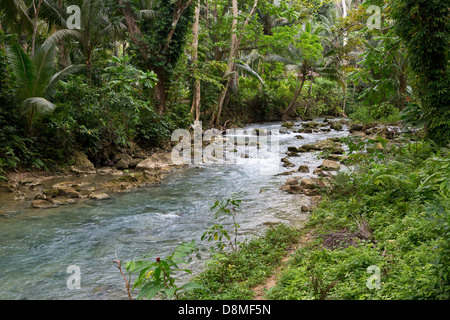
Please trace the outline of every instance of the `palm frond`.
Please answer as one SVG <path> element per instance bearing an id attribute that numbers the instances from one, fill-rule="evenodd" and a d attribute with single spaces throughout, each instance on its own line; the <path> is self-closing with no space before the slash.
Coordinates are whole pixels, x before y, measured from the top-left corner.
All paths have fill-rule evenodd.
<path id="1" fill-rule="evenodd" d="M 264 85 L 264 81 L 263 80 L 257 72 L 255 71 L 247 64 L 241 62 L 236 64 L 236 68 L 245 72 L 255 77 Z"/>
<path id="2" fill-rule="evenodd" d="M 265 61 L 274 62 L 282 63 L 287 64 L 296 64 L 294 61 L 276 54 L 270 54 L 265 57 Z"/>
<path id="3" fill-rule="evenodd" d="M 14 74 L 18 80 L 19 85 L 18 92 L 19 96 L 26 98 L 31 96 L 33 85 L 35 79 L 34 66 L 33 62 L 31 59 L 18 44 L 14 44 L 7 46 L 6 50 L 8 59 L 10 63 Z"/>
<path id="4" fill-rule="evenodd" d="M 28 8 L 24 0 L 0 0 L 0 13 L 4 14 L 7 24 L 13 27 L 11 28 L 19 33 L 26 31 L 31 33 L 33 28 L 33 23 L 28 13 Z"/>
<path id="5" fill-rule="evenodd" d="M 56 109 L 56 105 L 45 99 L 41 97 L 34 97 L 26 99 L 23 103 L 22 109 L 22 113 L 27 119 L 27 124 L 26 128 L 27 132 L 31 132 L 32 125 L 36 118 L 40 116 L 44 116 L 52 112 Z"/>
<path id="6" fill-rule="evenodd" d="M 75 73 L 81 70 L 86 67 L 84 64 L 80 64 L 76 65 L 72 65 L 57 73 L 53 75 L 49 82 L 44 90 L 44 94 L 46 95 L 56 84 L 70 74 Z"/>
<path id="7" fill-rule="evenodd" d="M 54 1 L 48 0 L 43 0 L 42 5 L 42 7 L 40 13 L 40 18 L 44 19 L 49 25 L 50 28 L 54 26 L 55 26 L 61 29 L 66 27 L 67 23 L 65 18 L 65 13 Z"/>
<path id="8" fill-rule="evenodd" d="M 160 14 L 158 11 L 150 9 L 144 9 L 146 10 L 141 10 L 136 13 L 136 17 L 138 21 L 139 20 L 143 19 L 148 20 L 157 18 Z"/>
<path id="9" fill-rule="evenodd" d="M 66 29 L 61 29 L 63 30 L 59 30 L 54 33 L 49 37 L 47 39 L 44 43 L 44 45 L 55 44 L 61 41 L 68 39 L 74 39 L 78 41 L 83 42 L 84 38 L 82 33 L 80 31 L 76 30 Z"/>
<path id="10" fill-rule="evenodd" d="M 29 97 L 40 97 L 44 95 L 44 91 L 54 72 L 54 64 L 56 53 L 55 45 L 45 45 L 37 50 L 32 60 L 34 64 L 35 68 L 35 76 L 33 86 L 33 90 Z"/>

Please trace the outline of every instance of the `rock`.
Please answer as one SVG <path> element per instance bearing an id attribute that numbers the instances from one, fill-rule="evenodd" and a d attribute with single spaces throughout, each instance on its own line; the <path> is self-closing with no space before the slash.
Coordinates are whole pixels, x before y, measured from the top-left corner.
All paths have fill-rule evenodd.
<path id="1" fill-rule="evenodd" d="M 306 138 L 300 135 L 298 135 L 297 134 L 296 139 L 302 140 Z"/>
<path id="2" fill-rule="evenodd" d="M 132 174 L 123 176 L 110 181 L 102 185 L 99 189 L 105 191 L 122 193 L 131 191 L 141 187 L 158 184 L 161 183 L 161 176 L 150 171 L 149 170 L 148 175 L 146 170 L 146 172 L 138 174 Z"/>
<path id="3" fill-rule="evenodd" d="M 53 198 L 46 200 L 51 203 L 58 206 L 63 205 L 67 205 L 74 204 L 78 201 L 76 199 L 68 197 L 56 197 L 58 198 Z"/>
<path id="4" fill-rule="evenodd" d="M 177 165 L 173 163 L 173 162 L 170 154 L 161 153 L 157 153 L 146 159 L 142 161 L 136 166 L 136 170 L 144 171 L 147 170 L 167 170 L 171 167 Z"/>
<path id="5" fill-rule="evenodd" d="M 54 208 L 58 206 L 58 205 L 52 203 L 46 200 L 34 200 L 32 203 L 32 207 L 34 208 L 41 209 Z"/>
<path id="6" fill-rule="evenodd" d="M 342 124 L 336 123 L 332 123 L 330 126 L 331 129 L 338 131 L 342 131 L 343 129 L 343 128 Z"/>
<path id="7" fill-rule="evenodd" d="M 325 132 L 331 132 L 331 129 L 325 128 L 321 128 L 320 131 Z"/>
<path id="8" fill-rule="evenodd" d="M 321 166 L 320 167 L 322 170 L 331 171 L 339 170 L 340 168 L 340 164 L 334 161 L 330 160 L 324 160 Z"/>
<path id="9" fill-rule="evenodd" d="M 316 151 L 321 150 L 318 146 L 310 144 L 305 144 L 307 145 L 303 145 L 302 148 L 308 152 L 312 151 Z"/>
<path id="10" fill-rule="evenodd" d="M 97 169 L 97 173 L 101 175 L 123 175 L 123 171 L 118 170 L 110 167 L 105 167 Z"/>
<path id="11" fill-rule="evenodd" d="M 341 157 L 342 156 L 334 154 L 330 154 L 326 156 L 325 159 L 335 161 L 339 161 Z"/>
<path id="12" fill-rule="evenodd" d="M 311 210 L 311 208 L 307 206 L 302 206 L 301 209 L 302 212 L 310 212 Z"/>
<path id="13" fill-rule="evenodd" d="M 301 155 L 299 153 L 295 152 L 288 152 L 287 156 L 288 155 L 290 157 L 298 157 Z"/>
<path id="14" fill-rule="evenodd" d="M 311 128 L 316 128 L 320 126 L 320 124 L 316 122 L 310 122 L 302 124 L 302 127 L 304 128 L 313 129 Z"/>
<path id="15" fill-rule="evenodd" d="M 291 167 L 295 167 L 295 164 L 294 164 L 290 162 L 285 162 L 283 166 L 284 167 L 289 167 L 287 168 Z"/>
<path id="16" fill-rule="evenodd" d="M 119 170 L 125 170 L 129 168 L 129 162 L 127 160 L 123 159 L 116 163 L 116 165 L 114 167 Z"/>
<path id="17" fill-rule="evenodd" d="M 285 171 L 287 172 L 280 173 L 275 176 L 284 176 L 291 175 L 294 173 L 291 171 Z"/>
<path id="18" fill-rule="evenodd" d="M 71 161 L 75 162 L 74 163 L 71 167 L 71 171 L 78 174 L 95 174 L 96 172 L 94 165 L 89 160 L 85 154 L 79 151 L 75 151 L 73 156 L 71 157 Z"/>
<path id="19" fill-rule="evenodd" d="M 303 178 L 301 181 L 300 185 L 303 187 L 312 189 L 315 188 L 315 183 L 312 179 L 308 178 Z"/>
<path id="20" fill-rule="evenodd" d="M 8 183 L 0 183 L 0 192 L 11 193 L 15 192 L 16 186 L 12 184 Z"/>
<path id="21" fill-rule="evenodd" d="M 111 197 L 105 193 L 101 192 L 93 192 L 88 195 L 89 199 L 94 200 L 98 200 L 96 201 L 108 199 Z"/>
<path id="22" fill-rule="evenodd" d="M 57 189 L 59 197 L 60 196 L 65 196 L 69 198 L 81 198 L 81 196 L 77 190 L 75 188 L 71 187 L 67 187 L 63 188 L 59 188 Z"/>
<path id="23" fill-rule="evenodd" d="M 35 181 L 31 183 L 30 182 L 29 189 L 32 190 L 37 187 L 42 185 L 42 182 L 40 181 Z"/>
<path id="24" fill-rule="evenodd" d="M 298 172 L 305 173 L 309 173 L 309 167 L 305 165 L 301 165 L 298 170 Z"/>
<path id="25" fill-rule="evenodd" d="M 290 129 L 291 128 L 294 126 L 294 123 L 290 122 L 286 122 L 282 124 L 282 127 Z"/>
<path id="26" fill-rule="evenodd" d="M 288 147 L 288 151 L 291 152 L 299 152 L 298 149 L 298 148 L 291 146 L 292 147 Z"/>
<path id="27" fill-rule="evenodd" d="M 297 185 L 292 185 L 288 186 L 288 187 L 286 191 L 290 194 L 302 194 L 304 190 L 301 186 Z"/>
<path id="28" fill-rule="evenodd" d="M 47 200 L 47 196 L 43 194 L 37 194 L 34 198 L 34 200 Z"/>
<path id="29" fill-rule="evenodd" d="M 280 129 L 279 132 L 281 134 L 289 134 L 292 132 L 290 130 L 284 129 Z"/>
<path id="30" fill-rule="evenodd" d="M 344 152 L 342 145 L 340 142 L 335 142 L 331 140 L 327 139 L 322 141 L 321 141 L 315 145 L 316 150 L 327 151 L 331 152 L 329 153 L 339 154 L 343 154 Z"/>
<path id="31" fill-rule="evenodd" d="M 313 172 L 313 174 L 317 175 L 321 177 L 327 176 L 329 175 L 325 173 L 322 169 L 318 168 L 316 168 Z"/>
<path id="32" fill-rule="evenodd" d="M 44 195 L 51 198 L 54 197 L 58 196 L 59 192 L 58 189 L 53 189 L 54 188 L 50 189 L 44 189 L 43 191 Z"/>
<path id="33" fill-rule="evenodd" d="M 121 161 L 123 160 L 128 163 L 132 160 L 132 157 L 128 154 L 124 153 L 120 153 L 120 154 L 115 155 L 113 159 L 113 162 L 116 164 Z"/>
<path id="34" fill-rule="evenodd" d="M 361 131 L 365 128 L 364 127 L 362 124 L 356 123 L 354 123 L 350 125 L 349 132 L 352 133 L 356 131 Z"/>
<path id="35" fill-rule="evenodd" d="M 290 186 L 294 185 L 298 185 L 299 183 L 298 179 L 296 178 L 290 178 L 286 181 L 286 185 L 290 185 Z"/>
<path id="36" fill-rule="evenodd" d="M 313 130 L 308 128 L 305 128 L 298 130 L 298 133 L 302 133 L 311 134 L 313 133 Z"/>
<path id="37" fill-rule="evenodd" d="M 139 158 L 134 158 L 136 159 L 132 159 L 129 163 L 129 168 L 131 169 L 135 169 L 139 163 L 143 161 L 145 159 Z"/>

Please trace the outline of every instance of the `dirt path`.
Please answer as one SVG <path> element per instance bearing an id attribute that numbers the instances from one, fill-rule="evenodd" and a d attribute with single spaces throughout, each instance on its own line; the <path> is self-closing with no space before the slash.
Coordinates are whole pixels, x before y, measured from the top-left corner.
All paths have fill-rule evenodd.
<path id="1" fill-rule="evenodd" d="M 288 250 L 288 254 L 281 260 L 281 264 L 273 273 L 271 277 L 267 278 L 263 284 L 257 286 L 252 289 L 255 293 L 254 300 L 265 300 L 265 296 L 268 290 L 274 287 L 277 283 L 282 272 L 286 266 L 292 255 L 301 247 L 312 240 L 312 235 L 313 234 L 309 233 L 301 237 L 299 242 L 295 244 Z"/>

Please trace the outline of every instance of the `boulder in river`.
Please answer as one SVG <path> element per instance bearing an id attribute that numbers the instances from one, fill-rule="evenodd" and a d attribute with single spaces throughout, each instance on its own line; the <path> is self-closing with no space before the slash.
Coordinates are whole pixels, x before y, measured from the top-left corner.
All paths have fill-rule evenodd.
<path id="1" fill-rule="evenodd" d="M 37 209 L 41 209 L 54 208 L 58 206 L 58 205 L 55 204 L 46 200 L 38 199 L 39 200 L 34 200 L 32 203 L 32 207 Z"/>
<path id="2" fill-rule="evenodd" d="M 171 155 L 166 153 L 157 153 L 142 161 L 136 166 L 136 170 L 144 171 L 149 170 L 151 171 L 156 170 L 170 170 L 171 167 L 175 166 L 175 165 L 172 160 Z"/>
<path id="3" fill-rule="evenodd" d="M 301 165 L 298 170 L 298 172 L 303 173 L 309 173 L 309 167 L 305 165 Z"/>
<path id="4" fill-rule="evenodd" d="M 294 127 L 294 123 L 292 122 L 286 122 L 281 125 L 283 126 L 281 127 L 290 129 Z"/>
<path id="5" fill-rule="evenodd" d="M 336 171 L 340 169 L 340 164 L 334 161 L 330 160 L 324 160 L 321 166 L 319 167 L 323 170 L 330 171 Z"/>
<path id="6" fill-rule="evenodd" d="M 103 200 L 108 199 L 111 197 L 105 193 L 96 191 L 88 195 L 89 199 L 94 200 Z"/>

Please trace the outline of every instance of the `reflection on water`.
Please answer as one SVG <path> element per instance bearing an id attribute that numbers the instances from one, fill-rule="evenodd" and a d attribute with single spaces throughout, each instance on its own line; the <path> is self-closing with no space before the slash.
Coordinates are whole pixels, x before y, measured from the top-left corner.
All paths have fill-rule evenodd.
<path id="1" fill-rule="evenodd" d="M 204 231 L 210 226 L 213 217 L 209 209 L 216 200 L 226 198 L 237 191 L 242 193 L 242 212 L 239 216 L 242 236 L 258 235 L 270 223 L 278 222 L 301 225 L 307 217 L 299 209 L 310 201 L 304 196 L 286 194 L 278 190 L 287 177 L 264 174 L 264 163 L 257 159 L 238 158 L 235 164 L 220 164 L 201 166 L 194 166 L 168 174 L 161 185 L 147 188 L 132 193 L 116 196 L 101 202 L 86 202 L 81 204 L 45 210 L 21 209 L 17 213 L 0 216 L 0 299 L 127 299 L 123 279 L 111 261 L 117 257 L 124 260 L 129 260 L 151 252 L 156 256 L 163 256 L 179 244 L 193 239 L 199 240 Z M 280 135 L 280 152 L 285 152 L 288 145 L 299 146 L 329 137 L 346 135 L 348 132 L 333 132 L 328 133 L 304 134 L 306 140 L 296 140 L 294 134 Z M 81 290 L 67 290 L 66 282 L 69 276 L 66 268 L 75 264 L 81 268 Z M 298 165 L 305 164 L 313 167 L 321 164 L 313 154 L 306 154 L 290 160 Z M 250 128 L 280 129 L 280 124 L 252 125 Z M 192 266 L 196 271 L 200 270 L 201 262 Z M 279 166 L 277 172 L 283 172 L 287 169 Z M 278 160 L 285 155 L 273 154 Z"/>

